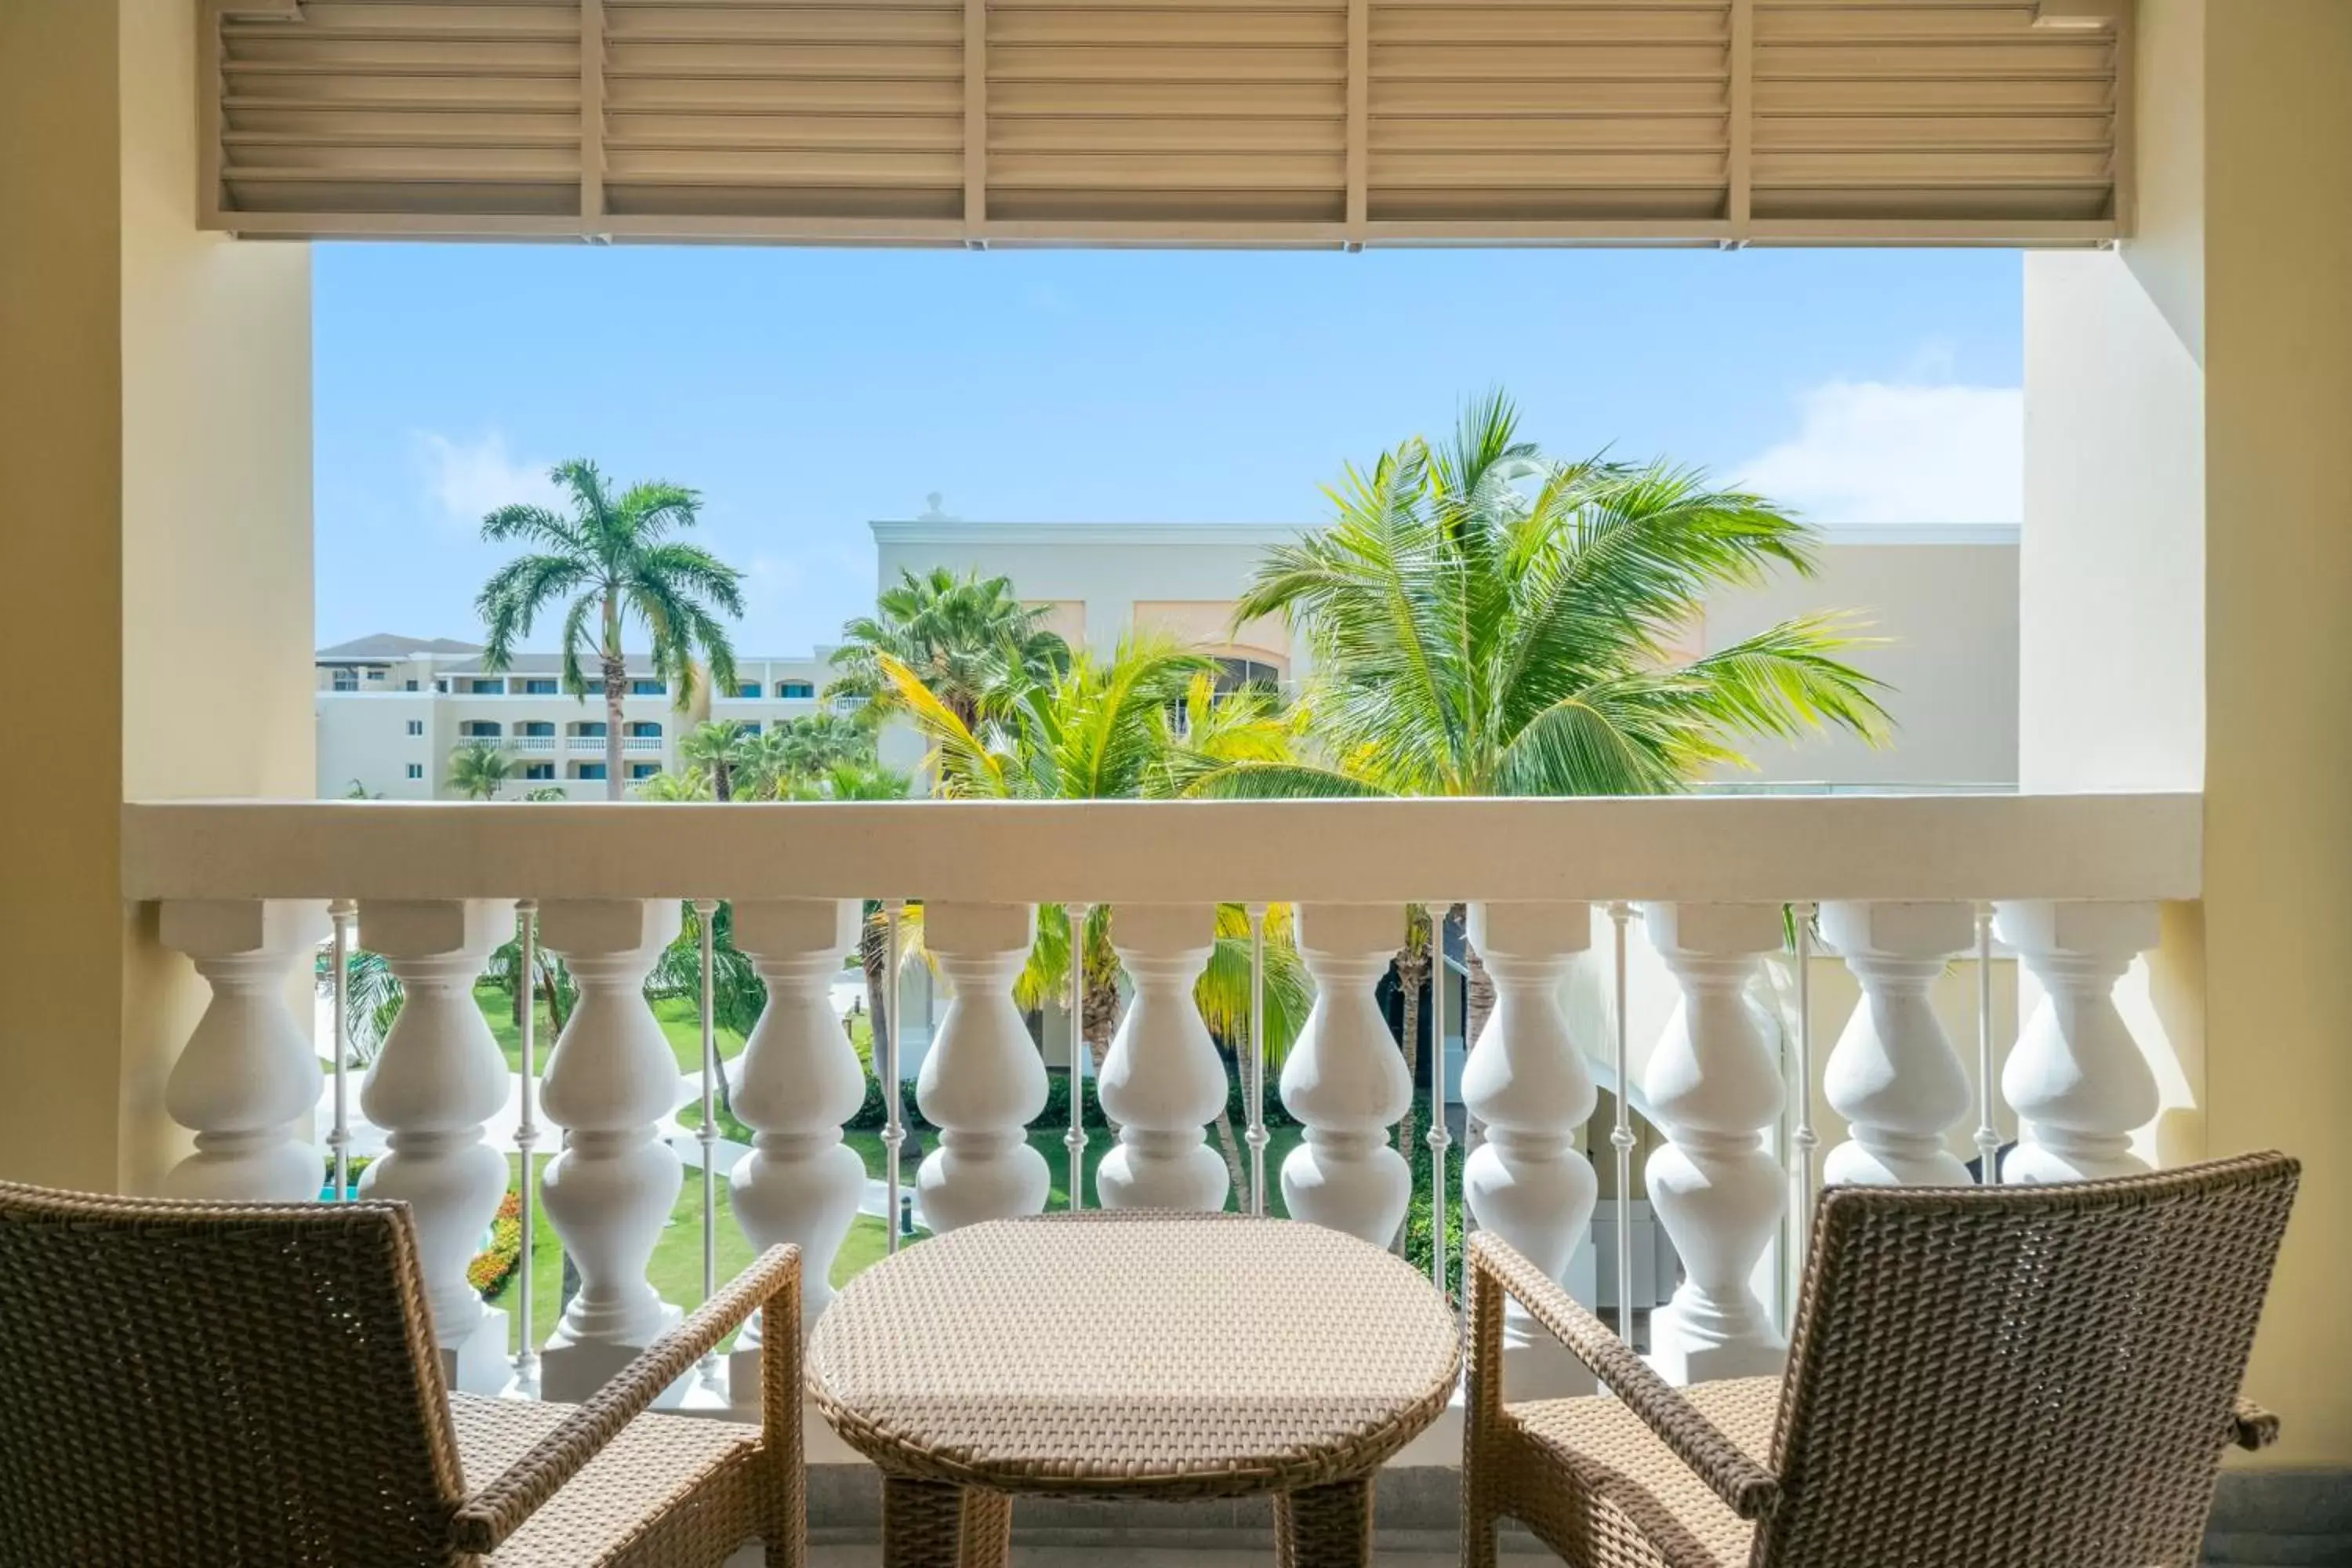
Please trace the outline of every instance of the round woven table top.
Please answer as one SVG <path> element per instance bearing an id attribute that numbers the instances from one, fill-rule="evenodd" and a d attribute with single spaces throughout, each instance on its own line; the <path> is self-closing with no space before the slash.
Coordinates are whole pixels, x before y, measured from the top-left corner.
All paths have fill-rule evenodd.
<path id="1" fill-rule="evenodd" d="M 844 1439 L 889 1473 L 1013 1491 L 1141 1491 L 1167 1497 L 1226 1496 L 1316 1484 L 1366 1474 L 1434 1420 L 1454 1389 L 1460 1361 L 1456 1319 L 1429 1281 L 1400 1258 L 1343 1233 L 1289 1220 L 1129 1212 L 992 1221 L 923 1241 L 866 1270 L 827 1308 L 814 1331 L 806 1363 L 811 1394 Z"/>

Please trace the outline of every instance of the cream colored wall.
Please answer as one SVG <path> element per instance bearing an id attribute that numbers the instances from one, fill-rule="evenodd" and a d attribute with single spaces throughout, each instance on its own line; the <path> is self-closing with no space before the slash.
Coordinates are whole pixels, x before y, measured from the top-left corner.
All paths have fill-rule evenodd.
<path id="1" fill-rule="evenodd" d="M 2278 1465 L 2352 1463 L 2352 1346 L 2342 1329 L 2352 1284 L 2352 1160 L 2341 1131 L 2352 1106 L 2352 1069 L 2334 983 L 2352 931 L 2352 670 L 2334 647 L 2352 588 L 2352 8 L 2336 0 L 2142 0 L 2137 47 L 2139 236 L 2109 256 L 2031 256 L 2026 263 L 2028 432 L 2020 757 L 2028 789 L 2204 788 L 2204 901 L 2166 910 L 2165 946 L 2126 1005 L 2141 1007 L 2172 1048 L 2152 1053 L 2186 1098 L 2158 1130 L 2168 1157 L 2282 1147 L 2305 1162 L 2302 1194 L 2258 1342 L 2250 1384 L 2285 1414 L 2284 1440 L 2253 1462 Z"/>
<path id="2" fill-rule="evenodd" d="M 12 693 L 17 724 L 52 758 L 68 758 L 79 787 L 60 788 L 54 768 L 0 768 L 0 1175 L 102 1189 L 114 1184 L 119 1141 L 115 1126 L 123 964 L 114 779 L 121 772 L 121 398 L 116 24 L 113 7 L 80 0 L 21 0 L 0 9 L 0 467 L 14 491 L 9 522 L 0 529 L 0 581 L 10 584 L 9 631 L 20 647 L 74 652 Z"/>
<path id="3" fill-rule="evenodd" d="M 176 0 L 21 0 L 0 8 L 0 142 L 36 153 L 0 161 L 0 467 L 19 488 L 23 523 L 0 531 L 0 580 L 39 585 L 12 599 L 12 633 L 30 646 L 74 647 L 70 679 L 32 683 L 17 694 L 26 722 L 97 788 L 59 790 L 37 769 L 10 770 L 0 784 L 0 949 L 10 955 L 0 979 L 0 1173 L 93 1188 L 152 1186 L 179 1145 L 160 1108 L 163 1076 L 205 992 L 184 963 L 154 944 L 152 910 L 126 910 L 120 898 L 119 802 L 127 792 L 145 796 L 302 794 L 311 783 L 309 272 L 306 247 L 241 246 L 194 231 L 194 7 Z"/>
<path id="4" fill-rule="evenodd" d="M 1852 611 L 1868 624 L 1862 635 L 1883 640 L 1846 656 L 1860 668 L 1889 683 L 1882 700 L 1897 722 L 1892 745 L 1875 750 L 1852 736 L 1821 734 L 1793 742 L 1755 741 L 1745 744 L 1755 771 L 1725 770 L 1731 781 L 1824 781 L 1858 784 L 2014 784 L 2018 775 L 2018 547 L 2011 530 L 1981 530 L 1944 542 L 1928 528 L 1910 531 L 1927 542 L 1894 542 L 1905 531 L 1891 527 L 1832 534 L 1811 579 L 1783 573 L 1758 589 L 1720 594 L 1709 602 L 1689 653 L 1715 650 L 1800 614 Z"/>
<path id="5" fill-rule="evenodd" d="M 2035 253 L 2025 258 L 2026 522 L 2021 537 L 2020 776 L 2026 789 L 2199 788 L 2205 757 L 2204 233 L 2203 0 L 2142 0 L 2134 49 L 2141 97 L 2138 128 L 2137 235 L 2113 251 Z"/>
<path id="6" fill-rule="evenodd" d="M 2206 728 L 2207 855 L 2204 907 L 2208 1140 L 2216 1152 L 2277 1145 L 2305 1160 L 2303 1192 L 2252 1373 L 2252 1388 L 2284 1408 L 2286 1434 L 2274 1462 L 2352 1462 L 2352 1338 L 2345 1331 L 2352 1289 L 2352 1048 L 2343 1026 L 2342 970 L 2352 943 L 2352 667 L 2340 646 L 2352 598 L 2352 6 L 2342 0 L 2265 0 L 2210 6 L 2206 47 Z"/>

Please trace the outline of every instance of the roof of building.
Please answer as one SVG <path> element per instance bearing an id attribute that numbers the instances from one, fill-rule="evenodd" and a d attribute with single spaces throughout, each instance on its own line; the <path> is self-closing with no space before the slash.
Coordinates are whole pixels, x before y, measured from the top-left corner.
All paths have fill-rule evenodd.
<path id="1" fill-rule="evenodd" d="M 390 633 L 377 633 L 317 650 L 316 658 L 323 660 L 404 658 L 420 655 L 455 655 L 479 654 L 481 646 L 449 638 L 415 638 Z"/>

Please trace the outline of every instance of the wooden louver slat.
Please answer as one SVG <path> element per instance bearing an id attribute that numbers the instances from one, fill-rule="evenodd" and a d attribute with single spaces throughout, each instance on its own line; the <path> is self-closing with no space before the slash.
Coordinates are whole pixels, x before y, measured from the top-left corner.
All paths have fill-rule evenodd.
<path id="1" fill-rule="evenodd" d="M 2099 242 L 2122 232 L 2118 113 L 2129 0 L 2107 26 L 2037 26 L 2037 0 L 189 0 L 203 8 L 206 224 L 251 235 L 474 234 L 984 244 L 1066 241 L 1323 245 L 1433 242 Z"/>

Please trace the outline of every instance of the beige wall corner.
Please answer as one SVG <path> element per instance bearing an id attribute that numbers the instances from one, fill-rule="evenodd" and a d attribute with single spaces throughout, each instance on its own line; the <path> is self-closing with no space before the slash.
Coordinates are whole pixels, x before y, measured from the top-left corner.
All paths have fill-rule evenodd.
<path id="1" fill-rule="evenodd" d="M 21 0 L 0 10 L 0 142 L 39 153 L 0 163 L 0 465 L 28 490 L 16 525 L 0 531 L 0 579 L 40 585 L 16 600 L 14 630 L 25 647 L 71 651 L 17 693 L 19 721 L 89 787 L 61 790 L 35 767 L 0 774 L 0 941 L 10 959 L 0 977 L 0 1174 L 95 1189 L 151 1187 L 181 1145 L 161 1109 L 162 1082 L 205 991 L 183 961 L 155 944 L 153 912 L 121 905 L 119 802 L 126 796 L 307 795 L 311 791 L 309 264 L 306 247 L 239 244 L 195 232 L 194 16 L 184 0 Z"/>
<path id="2" fill-rule="evenodd" d="M 120 948 L 117 780 L 121 752 L 121 463 L 116 99 L 117 19 L 112 6 L 81 0 L 14 0 L 0 7 L 0 146 L 37 151 L 0 160 L 0 468 L 15 490 L 8 522 L 0 528 L 0 581 L 9 584 L 11 641 L 42 658 L 38 677 L 14 683 L 12 722 L 50 759 L 68 759 L 69 788 L 56 768 L 21 763 L 0 771 L 0 1176 L 104 1189 L 115 1182 Z"/>
<path id="3" fill-rule="evenodd" d="M 2352 1463 L 2352 1338 L 2345 1331 L 2352 1294 L 2352 1146 L 2343 1132 L 2352 1108 L 2352 1050 L 2345 1037 L 2340 976 L 2352 942 L 2352 667 L 2340 647 L 2352 597 L 2352 6 L 2342 0 L 2264 0 L 2211 5 L 2207 38 L 2206 416 L 2206 985 L 2208 1139 L 2216 1152 L 2279 1146 L 2305 1161 L 2304 1186 L 2251 1374 L 2252 1389 L 2283 1410 L 2285 1437 L 2265 1458 L 2283 1465 Z"/>

